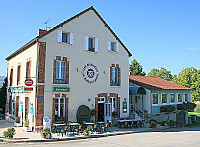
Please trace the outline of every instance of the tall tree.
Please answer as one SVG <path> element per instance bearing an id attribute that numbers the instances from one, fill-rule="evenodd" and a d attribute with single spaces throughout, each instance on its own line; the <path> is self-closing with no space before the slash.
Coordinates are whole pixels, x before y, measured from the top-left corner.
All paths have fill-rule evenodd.
<path id="1" fill-rule="evenodd" d="M 145 76 L 146 74 L 143 70 L 143 69 L 139 62 L 136 61 L 136 59 L 133 59 L 133 60 L 129 66 L 130 72 L 131 70 L 132 75 L 136 75 Z"/>
<path id="2" fill-rule="evenodd" d="M 171 71 L 166 70 L 165 68 L 161 67 L 161 69 L 160 70 L 155 68 L 154 68 L 149 72 L 147 76 L 152 77 L 157 77 L 170 81 L 174 80 L 173 79 L 173 75 L 172 77 Z"/>
<path id="3" fill-rule="evenodd" d="M 184 68 L 173 81 L 174 82 L 181 85 L 188 87 L 193 89 L 192 92 L 191 96 L 193 101 L 200 101 L 200 70 L 198 70 L 193 67 L 186 67 L 188 68 Z"/>
<path id="4" fill-rule="evenodd" d="M 5 111 L 6 97 L 6 90 L 7 82 L 7 78 L 5 78 L 4 81 L 2 88 L 0 90 L 0 108 L 1 108 Z"/>

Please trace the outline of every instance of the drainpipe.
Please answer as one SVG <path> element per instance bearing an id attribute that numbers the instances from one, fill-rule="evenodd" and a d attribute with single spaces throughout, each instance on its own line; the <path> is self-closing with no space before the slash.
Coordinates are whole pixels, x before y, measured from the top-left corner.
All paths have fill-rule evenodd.
<path id="1" fill-rule="evenodd" d="M 36 64 L 36 70 L 35 83 L 36 83 L 35 86 L 35 102 L 34 115 L 34 133 L 36 130 L 36 105 L 37 91 L 37 74 L 38 70 L 37 72 L 38 62 L 38 52 L 39 48 L 38 47 L 39 40 L 37 37 L 36 41 L 37 45 L 37 51 Z"/>

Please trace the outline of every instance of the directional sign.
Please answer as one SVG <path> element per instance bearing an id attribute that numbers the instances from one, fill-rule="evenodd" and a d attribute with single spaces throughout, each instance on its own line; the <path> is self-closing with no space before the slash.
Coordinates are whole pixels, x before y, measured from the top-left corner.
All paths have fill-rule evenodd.
<path id="1" fill-rule="evenodd" d="M 25 81 L 25 85 L 28 86 L 32 86 L 33 84 L 33 80 L 31 79 L 26 79 Z"/>

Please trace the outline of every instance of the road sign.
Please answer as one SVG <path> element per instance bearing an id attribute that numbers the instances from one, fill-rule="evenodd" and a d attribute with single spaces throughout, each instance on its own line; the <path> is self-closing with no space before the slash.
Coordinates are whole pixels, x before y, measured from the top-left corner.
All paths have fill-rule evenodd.
<path id="1" fill-rule="evenodd" d="M 33 87 L 25 87 L 24 90 L 27 91 L 33 91 Z"/>
<path id="2" fill-rule="evenodd" d="M 25 85 L 28 86 L 32 86 L 33 84 L 33 80 L 31 79 L 26 79 L 25 81 Z"/>

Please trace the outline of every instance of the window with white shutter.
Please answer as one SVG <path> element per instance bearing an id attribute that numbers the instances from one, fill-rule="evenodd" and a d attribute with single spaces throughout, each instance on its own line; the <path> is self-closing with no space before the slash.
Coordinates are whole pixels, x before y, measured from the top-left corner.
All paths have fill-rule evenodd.
<path id="1" fill-rule="evenodd" d="M 74 42 L 74 33 L 70 32 L 65 32 L 61 30 L 57 30 L 57 42 L 61 43 L 70 44 L 72 45 Z"/>
<path id="2" fill-rule="evenodd" d="M 86 50 L 90 52 L 98 52 L 98 38 L 85 36 L 84 49 L 85 50 Z"/>
<path id="3" fill-rule="evenodd" d="M 108 41 L 107 42 L 107 50 L 113 52 L 119 52 L 119 43 L 118 42 Z"/>

